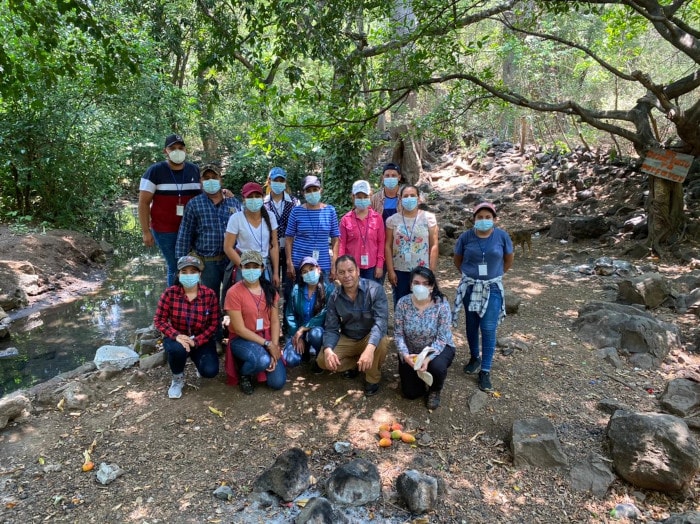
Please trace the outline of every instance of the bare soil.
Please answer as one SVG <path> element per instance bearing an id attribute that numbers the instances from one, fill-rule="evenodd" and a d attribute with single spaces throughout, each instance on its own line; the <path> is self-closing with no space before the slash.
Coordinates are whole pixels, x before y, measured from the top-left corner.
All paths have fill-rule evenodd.
<path id="1" fill-rule="evenodd" d="M 467 356 L 463 315 L 455 332 L 458 354 L 447 378 L 440 409 L 430 413 L 421 401 L 407 401 L 399 396 L 396 357 L 393 353 L 384 365 L 382 388 L 377 396 L 364 399 L 361 379 L 347 380 L 333 374 L 313 375 L 305 365 L 290 371 L 288 384 L 282 392 L 272 392 L 260 385 L 250 397 L 225 384 L 224 372 L 213 380 L 198 380 L 191 365 L 186 372 L 188 386 L 179 401 L 166 398 L 171 375 L 166 366 L 145 372 L 133 368 L 113 377 L 80 379 L 93 391 L 88 409 L 62 411 L 49 404 L 0 431 L 0 521 L 9 523 L 50 522 L 292 522 L 300 509 L 298 504 L 275 504 L 263 509 L 252 504 L 249 496 L 254 479 L 284 450 L 298 446 L 306 451 L 317 486 L 303 496 L 322 493 L 322 483 L 334 468 L 356 456 L 366 458 L 378 465 L 384 489 L 380 501 L 362 510 L 347 513 L 357 522 L 510 523 L 611 522 L 610 511 L 619 503 L 633 503 L 641 510 L 643 522 L 659 521 L 674 513 L 698 509 L 700 475 L 684 498 L 637 489 L 617 479 L 603 499 L 572 491 L 566 470 L 515 469 L 509 449 L 509 435 L 515 419 L 545 416 L 552 421 L 572 465 L 591 452 L 604 456 L 605 429 L 609 416 L 595 408 L 600 399 L 613 398 L 640 411 L 659 410 L 657 395 L 669 380 L 689 367 L 699 369 L 700 357 L 679 347 L 658 370 L 615 369 L 600 359 L 571 329 L 579 308 L 590 300 L 615 300 L 616 278 L 577 273 L 576 266 L 605 255 L 620 258 L 623 247 L 596 242 L 564 244 L 542 235 L 534 237 L 531 254 L 517 249 L 514 267 L 505 277 L 505 286 L 523 299 L 518 313 L 507 317 L 499 329 L 499 340 L 509 336 L 526 344 L 506 357 L 498 348 L 493 370 L 494 392 L 483 411 L 472 414 L 467 401 L 477 389 L 474 377 L 461 372 Z M 395 495 L 395 480 L 401 472 L 412 467 L 445 480 L 439 507 L 422 521 L 405 510 Z M 48 274 L 75 274 L 69 254 L 48 257 L 41 234 L 32 240 L 36 247 L 26 252 L 25 258 Z M 422 446 L 396 445 L 378 448 L 377 426 L 397 420 L 421 437 Z M 96 482 L 94 472 L 82 472 L 83 452 L 93 446 L 92 461 L 118 464 L 126 473 L 107 487 Z M 504 227 L 520 228 L 532 202 L 522 198 L 499 217 Z M 441 258 L 439 276 L 441 286 L 452 298 L 459 276 L 448 257 Z M 656 313 L 680 325 L 686 335 L 694 326 L 694 318 L 662 310 Z M 220 501 L 211 494 L 222 483 L 231 486 L 235 494 L 232 501 Z M 654 260 L 662 273 L 673 274 L 687 270 L 671 261 Z M 341 456 L 332 449 L 336 441 L 351 442 L 353 453 Z M 0 234 L 0 261 L 6 258 L 8 239 Z M 477 192 L 489 182 L 465 178 Z"/>

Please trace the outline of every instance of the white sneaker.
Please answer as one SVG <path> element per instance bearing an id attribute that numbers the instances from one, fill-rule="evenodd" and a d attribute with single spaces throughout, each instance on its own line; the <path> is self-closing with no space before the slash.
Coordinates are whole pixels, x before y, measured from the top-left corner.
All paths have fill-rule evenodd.
<path id="1" fill-rule="evenodd" d="M 174 373 L 172 380 L 168 393 L 169 398 L 173 399 L 177 399 L 181 398 L 183 388 L 185 384 L 184 373 L 175 375 Z"/>

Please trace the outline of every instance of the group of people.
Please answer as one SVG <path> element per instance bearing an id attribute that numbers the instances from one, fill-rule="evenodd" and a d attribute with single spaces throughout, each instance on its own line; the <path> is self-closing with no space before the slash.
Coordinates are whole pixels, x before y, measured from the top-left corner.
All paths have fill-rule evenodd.
<path id="1" fill-rule="evenodd" d="M 186 161 L 186 145 L 180 135 L 170 135 L 165 142 L 165 160 L 148 168 L 140 185 L 139 216 L 145 245 L 158 245 L 168 267 L 168 286 L 158 304 L 154 326 L 163 333 L 165 350 L 173 377 L 168 393 L 171 399 L 182 397 L 186 359 L 191 357 L 201 377 L 214 377 L 220 370 L 215 341 L 228 339 L 226 372 L 245 394 L 252 394 L 256 383 L 265 381 L 272 390 L 284 388 L 287 368 L 309 362 L 315 374 L 327 370 L 352 378 L 363 372 L 365 396 L 378 393 L 382 367 L 391 343 L 387 331 L 389 312 L 384 283 L 387 276 L 392 290 L 394 310 L 394 340 L 398 351 L 401 391 L 407 399 L 424 398 L 429 409 L 439 408 L 441 390 L 456 351 L 451 332 L 453 319 L 463 306 L 467 317 L 467 336 L 471 357 L 463 371 L 478 374 L 478 386 L 491 392 L 490 371 L 495 348 L 496 328 L 504 314 L 502 276 L 513 263 L 513 246 L 506 232 L 495 227 L 496 209 L 486 202 L 474 209 L 475 226 L 460 237 L 455 247 L 454 262 L 462 276 L 453 308 L 440 290 L 435 275 L 438 263 L 438 229 L 435 215 L 419 208 L 420 190 L 414 185 L 403 185 L 400 166 L 388 163 L 383 169 L 381 190 L 373 195 L 369 181 L 359 180 L 352 185 L 352 209 L 339 220 L 334 207 L 323 202 L 321 181 L 314 175 L 304 177 L 301 187 L 303 204 L 287 190 L 287 173 L 280 167 L 272 168 L 267 179 L 268 192 L 254 180 L 241 187 L 241 201 L 223 187 L 221 170 L 213 164 L 199 168 Z M 285 308 L 280 315 L 280 294 Z"/>

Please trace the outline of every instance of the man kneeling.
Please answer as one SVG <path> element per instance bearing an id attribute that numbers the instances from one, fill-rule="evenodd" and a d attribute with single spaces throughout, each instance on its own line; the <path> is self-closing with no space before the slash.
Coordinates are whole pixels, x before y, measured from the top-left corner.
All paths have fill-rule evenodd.
<path id="1" fill-rule="evenodd" d="M 335 289 L 328 300 L 322 351 L 318 356 L 317 363 L 320 368 L 336 372 L 342 372 L 346 378 L 353 378 L 360 372 L 365 372 L 365 396 L 372 396 L 378 392 L 382 365 L 388 352 L 389 340 L 387 336 L 388 312 L 388 303 L 386 293 L 380 284 L 360 277 L 359 269 L 354 258 L 348 254 L 338 258 L 335 265 L 337 278 L 342 286 Z"/>

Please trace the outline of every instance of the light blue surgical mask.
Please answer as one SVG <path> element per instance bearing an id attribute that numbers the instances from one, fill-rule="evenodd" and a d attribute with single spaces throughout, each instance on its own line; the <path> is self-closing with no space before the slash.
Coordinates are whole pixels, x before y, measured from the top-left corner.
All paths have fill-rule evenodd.
<path id="1" fill-rule="evenodd" d="M 320 279 L 320 272 L 317 268 L 313 270 L 308 272 L 302 275 L 302 278 L 305 283 L 312 285 L 314 285 L 318 283 Z"/>
<path id="2" fill-rule="evenodd" d="M 322 192 L 318 191 L 317 192 L 307 193 L 305 195 L 305 199 L 307 203 L 311 205 L 315 205 L 319 203 L 321 200 L 321 193 Z"/>
<path id="3" fill-rule="evenodd" d="M 205 192 L 209 194 L 214 194 L 218 193 L 221 189 L 221 184 L 219 180 L 215 179 L 210 179 L 202 181 L 202 187 Z"/>
<path id="4" fill-rule="evenodd" d="M 482 219 L 480 220 L 476 220 L 474 226 L 478 231 L 487 231 L 493 228 L 494 224 L 493 220 L 487 219 Z"/>
<path id="5" fill-rule="evenodd" d="M 415 210 L 418 204 L 418 198 L 416 197 L 403 197 L 401 200 L 402 207 L 406 210 L 409 211 Z"/>
<path id="6" fill-rule="evenodd" d="M 246 198 L 245 203 L 246 209 L 252 212 L 257 212 L 262 208 L 263 204 L 263 198 Z"/>
<path id="7" fill-rule="evenodd" d="M 386 188 L 390 189 L 394 189 L 398 186 L 399 180 L 398 178 L 391 177 L 389 178 L 384 178 L 383 180 L 383 184 Z"/>
<path id="8" fill-rule="evenodd" d="M 286 183 L 284 182 L 273 182 L 275 181 L 271 182 L 270 187 L 271 191 L 275 194 L 280 194 L 284 192 L 286 188 Z"/>
<path id="9" fill-rule="evenodd" d="M 363 210 L 368 209 L 371 203 L 371 199 L 369 198 L 356 198 L 355 201 L 355 205 L 357 209 Z"/>
<path id="10" fill-rule="evenodd" d="M 259 280 L 262 274 L 262 269 L 258 268 L 250 268 L 241 270 L 241 275 L 244 280 L 249 283 L 253 283 Z"/>
<path id="11" fill-rule="evenodd" d="M 179 274 L 178 278 L 181 284 L 186 288 L 191 288 L 198 284 L 200 279 L 199 273 L 195 273 L 193 274 Z"/>

